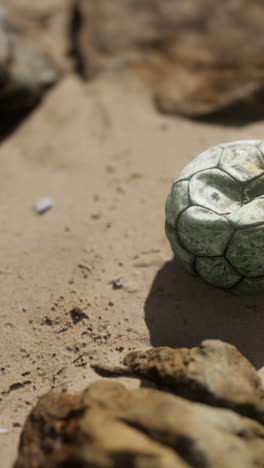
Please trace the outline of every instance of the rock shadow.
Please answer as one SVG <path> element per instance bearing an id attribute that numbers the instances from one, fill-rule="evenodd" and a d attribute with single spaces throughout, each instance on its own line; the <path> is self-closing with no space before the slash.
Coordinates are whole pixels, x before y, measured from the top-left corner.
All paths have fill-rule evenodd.
<path id="1" fill-rule="evenodd" d="M 0 102 L 0 109 L 2 116 L 0 120 L 0 144 L 6 139 L 12 135 L 19 127 L 34 111 L 38 104 L 38 103 L 34 106 L 29 107 L 24 110 L 18 111 L 9 111 L 6 107 L 1 105 L 1 99 Z"/>
<path id="2" fill-rule="evenodd" d="M 264 366 L 264 296 L 235 296 L 230 293 L 209 286 L 200 279 L 187 274 L 176 261 L 172 260 L 164 264 L 155 277 L 145 303 L 145 319 L 149 330 L 151 343 L 154 346 L 187 347 L 197 346 L 203 339 L 219 339 L 234 344 L 253 364 L 257 368 Z"/>
<path id="3" fill-rule="evenodd" d="M 163 114 L 171 116 L 172 118 L 179 115 L 189 120 L 207 125 L 239 128 L 254 123 L 264 121 L 264 91 L 260 90 L 255 95 L 243 100 L 243 99 L 228 105 L 220 110 L 201 115 L 197 115 L 195 116 L 182 114 L 175 111 L 164 111 L 160 106 L 158 100 L 155 100 L 156 108 Z"/>

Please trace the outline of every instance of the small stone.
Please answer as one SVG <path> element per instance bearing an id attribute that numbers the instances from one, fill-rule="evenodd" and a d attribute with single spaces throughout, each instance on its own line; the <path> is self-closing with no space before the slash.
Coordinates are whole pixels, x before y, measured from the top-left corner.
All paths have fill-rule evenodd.
<path id="1" fill-rule="evenodd" d="M 0 427 L 0 435 L 8 434 L 9 432 L 7 428 Z"/>
<path id="2" fill-rule="evenodd" d="M 41 325 L 43 325 L 52 326 L 54 322 L 53 321 L 53 320 L 48 317 L 44 317 L 42 321 L 41 320 Z"/>
<path id="3" fill-rule="evenodd" d="M 48 198 L 41 198 L 35 203 L 34 207 L 35 211 L 39 214 L 43 214 L 47 211 L 53 207 L 53 202 Z"/>
<path id="4" fill-rule="evenodd" d="M 87 314 L 83 312 L 80 308 L 76 307 L 72 309 L 71 308 L 70 313 L 71 317 L 74 324 L 76 324 L 85 319 L 89 319 L 88 318 Z"/>
<path id="5" fill-rule="evenodd" d="M 113 289 L 122 289 L 124 285 L 123 280 L 121 278 L 117 278 L 119 279 L 116 279 L 112 281 L 112 285 Z"/>

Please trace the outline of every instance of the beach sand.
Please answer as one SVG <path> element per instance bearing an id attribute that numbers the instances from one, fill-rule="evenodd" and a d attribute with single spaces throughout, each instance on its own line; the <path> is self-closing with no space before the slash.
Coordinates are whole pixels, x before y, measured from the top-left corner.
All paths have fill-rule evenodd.
<path id="1" fill-rule="evenodd" d="M 0 250 L 1 254 L 0 273 L 0 323 L 1 328 L 0 351 L 0 426 L 8 429 L 8 435 L 0 435 L 1 468 L 10 468 L 15 458 L 20 431 L 26 416 L 39 397 L 53 388 L 73 392 L 81 390 L 99 377 L 89 366 L 95 362 L 118 364 L 128 351 L 152 346 L 195 346 L 204 338 L 218 338 L 234 344 L 260 370 L 264 365 L 263 331 L 264 327 L 263 297 L 238 297 L 210 287 L 185 273 L 180 266 L 172 262 L 172 253 L 164 232 L 164 204 L 171 185 L 181 169 L 195 156 L 209 146 L 233 140 L 264 138 L 264 121 L 241 126 L 207 124 L 159 114 L 141 83 L 122 72 L 106 75 L 91 83 L 85 83 L 74 73 L 67 74 L 15 131 L 0 143 Z M 53 208 L 40 216 L 34 211 L 33 205 L 44 196 L 53 201 Z M 137 380 L 121 378 L 130 387 L 139 385 Z M 113 281 L 121 278 L 123 288 L 113 288 Z"/>

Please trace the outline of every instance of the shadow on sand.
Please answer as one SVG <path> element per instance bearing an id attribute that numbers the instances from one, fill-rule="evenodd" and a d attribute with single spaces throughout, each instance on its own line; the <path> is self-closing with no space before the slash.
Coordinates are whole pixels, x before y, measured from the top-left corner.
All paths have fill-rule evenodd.
<path id="1" fill-rule="evenodd" d="M 258 368 L 264 366 L 264 296 L 251 297 L 238 296 L 210 287 L 197 278 L 192 277 L 183 271 L 180 265 L 173 260 L 164 264 L 155 277 L 150 291 L 145 303 L 145 319 L 150 333 L 151 345 L 156 346 L 185 347 L 197 346 L 203 339 L 220 339 L 233 344 Z"/>
<path id="2" fill-rule="evenodd" d="M 0 118 L 0 144 L 6 139 L 11 136 L 26 119 L 34 110 L 36 106 L 33 107 L 33 106 L 23 111 L 15 112 L 9 112 L 4 108 L 2 109 L 1 105 L 0 105 L 2 116 L 2 118 Z"/>

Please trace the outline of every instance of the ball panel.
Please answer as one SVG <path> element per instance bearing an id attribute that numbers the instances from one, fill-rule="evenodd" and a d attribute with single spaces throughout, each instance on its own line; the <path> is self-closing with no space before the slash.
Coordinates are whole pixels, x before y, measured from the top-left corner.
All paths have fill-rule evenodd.
<path id="1" fill-rule="evenodd" d="M 247 295 L 252 295 L 263 294 L 264 292 L 264 278 L 262 277 L 260 278 L 245 278 L 236 286 L 231 290 L 236 294 Z"/>
<path id="2" fill-rule="evenodd" d="M 165 209 L 166 217 L 166 221 L 170 226 L 175 227 L 176 225 L 177 219 L 181 212 L 188 207 L 190 203 L 189 200 L 189 181 L 182 181 L 174 184 L 168 197 L 166 201 Z"/>
<path id="3" fill-rule="evenodd" d="M 170 242 L 171 246 L 172 249 L 176 259 L 181 263 L 188 272 L 194 275 L 196 274 L 194 267 L 194 263 L 195 257 L 189 252 L 182 247 L 178 239 L 178 237 L 175 229 L 174 229 L 166 223 L 165 228 L 166 234 Z"/>
<path id="4" fill-rule="evenodd" d="M 200 256 L 218 256 L 223 255 L 229 240 L 233 234 L 233 228 L 224 216 L 220 216 L 205 208 L 194 206 L 184 211 L 180 216 L 177 226 L 179 237 L 183 244 L 192 254 Z"/>
<path id="5" fill-rule="evenodd" d="M 214 286 L 225 288 L 230 288 L 237 284 L 241 277 L 234 269 L 224 257 L 197 257 L 196 260 L 196 270 L 199 275 L 207 282 Z"/>
<path id="6" fill-rule="evenodd" d="M 220 163 L 220 167 L 237 180 L 241 182 L 249 181 L 264 172 L 264 167 L 262 155 L 258 148 L 252 145 L 252 146 L 240 143 L 241 145 L 236 144 L 224 150 L 221 159 Z"/>
<path id="7" fill-rule="evenodd" d="M 227 258 L 237 271 L 243 275 L 251 278 L 264 275 L 264 225 L 262 225 L 257 227 L 240 230 L 235 233 L 228 247 L 227 254 Z"/>
<path id="8" fill-rule="evenodd" d="M 238 140 L 236 141 L 229 142 L 225 143 L 221 143 L 221 147 L 225 149 L 228 148 L 236 146 L 246 145 L 249 146 L 259 147 L 263 141 L 261 140 Z"/>
<path id="9" fill-rule="evenodd" d="M 183 169 L 178 180 L 190 178 L 193 174 L 199 171 L 215 167 L 219 164 L 220 157 L 223 149 L 219 146 L 215 146 L 200 154 Z"/>
<path id="10" fill-rule="evenodd" d="M 257 144 L 258 148 L 259 149 L 261 153 L 262 159 L 264 162 L 264 142 L 263 140 L 259 140 Z"/>
<path id="11" fill-rule="evenodd" d="M 219 214 L 227 214 L 241 207 L 241 203 L 242 189 L 241 185 L 232 178 L 222 171 L 218 169 L 211 169 L 195 174 L 190 181 L 190 194 L 191 202 L 213 210 Z"/>
<path id="12" fill-rule="evenodd" d="M 244 190 L 243 203 L 247 203 L 253 200 L 258 197 L 263 196 L 264 196 L 264 174 L 249 182 L 246 186 Z"/>
<path id="13" fill-rule="evenodd" d="M 228 215 L 228 219 L 237 227 L 245 227 L 256 224 L 264 223 L 264 197 L 256 199 L 245 205 L 236 211 Z"/>

